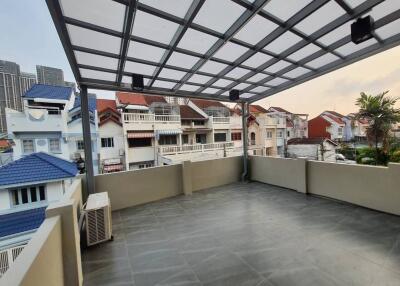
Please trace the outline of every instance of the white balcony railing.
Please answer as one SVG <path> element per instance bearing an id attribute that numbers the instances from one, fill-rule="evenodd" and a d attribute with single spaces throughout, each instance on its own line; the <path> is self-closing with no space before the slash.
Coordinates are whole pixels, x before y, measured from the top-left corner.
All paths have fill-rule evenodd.
<path id="1" fill-rule="evenodd" d="M 189 153 L 204 152 L 218 150 L 223 150 L 224 148 L 229 149 L 234 148 L 234 142 L 218 142 L 220 143 L 198 144 L 193 145 L 171 146 L 160 146 L 158 149 L 159 154 L 162 155 L 174 154 Z"/>
<path id="2" fill-rule="evenodd" d="M 175 123 L 180 123 L 180 115 L 157 115 L 153 114 L 137 113 L 123 113 L 123 118 L 125 123 L 172 123 L 177 124 Z"/>
<path id="3" fill-rule="evenodd" d="M 10 248 L 0 251 L 0 278 L 10 267 L 14 262 L 18 256 L 22 251 L 25 246 L 23 245 L 21 246 L 19 246 Z"/>

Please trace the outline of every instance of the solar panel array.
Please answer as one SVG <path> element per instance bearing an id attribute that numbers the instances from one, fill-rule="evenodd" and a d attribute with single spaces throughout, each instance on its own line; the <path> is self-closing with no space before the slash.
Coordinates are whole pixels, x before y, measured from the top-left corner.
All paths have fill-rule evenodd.
<path id="1" fill-rule="evenodd" d="M 226 100 L 230 90 L 239 89 L 243 100 L 253 102 L 394 46 L 400 42 L 400 0 L 195 0 L 47 0 L 48 6 L 77 81 L 91 88 L 100 88 L 112 90 L 130 90 L 133 74 L 143 74 L 145 86 L 144 91 L 163 94 Z M 351 42 L 350 26 L 359 16 L 371 15 L 375 21 L 374 37 L 358 45 Z"/>

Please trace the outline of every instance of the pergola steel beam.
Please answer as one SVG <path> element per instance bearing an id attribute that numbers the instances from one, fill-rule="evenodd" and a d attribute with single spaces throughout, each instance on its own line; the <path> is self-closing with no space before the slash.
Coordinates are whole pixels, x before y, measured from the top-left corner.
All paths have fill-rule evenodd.
<path id="1" fill-rule="evenodd" d="M 130 37 L 132 33 L 132 29 L 134 24 L 135 14 L 136 12 L 137 0 L 131 0 L 129 1 L 129 5 L 125 8 L 125 16 L 123 32 L 123 37 L 121 43 L 120 53 L 120 57 L 118 65 L 118 70 L 116 80 L 117 84 L 121 84 L 122 76 L 124 69 L 127 55 L 130 42 Z"/>

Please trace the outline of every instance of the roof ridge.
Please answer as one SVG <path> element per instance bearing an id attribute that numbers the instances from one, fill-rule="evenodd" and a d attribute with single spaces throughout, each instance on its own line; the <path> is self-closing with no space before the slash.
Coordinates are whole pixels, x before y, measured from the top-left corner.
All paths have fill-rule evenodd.
<path id="1" fill-rule="evenodd" d="M 34 156 L 46 162 L 62 171 L 67 173 L 73 176 L 77 175 L 75 174 L 74 174 L 63 168 L 59 166 L 58 166 L 52 162 L 51 162 L 45 158 L 43 158 L 37 155 L 41 154 L 55 158 L 65 162 L 67 162 L 73 164 L 69 161 L 65 160 L 65 159 L 50 155 L 50 154 L 43 152 L 36 152 L 38 153 L 33 153 Z"/>

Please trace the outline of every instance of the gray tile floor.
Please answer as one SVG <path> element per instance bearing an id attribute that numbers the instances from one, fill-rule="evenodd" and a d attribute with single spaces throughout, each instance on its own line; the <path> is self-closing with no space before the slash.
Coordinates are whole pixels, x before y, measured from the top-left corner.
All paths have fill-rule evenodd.
<path id="1" fill-rule="evenodd" d="M 113 213 L 115 241 L 91 248 L 83 253 L 84 285 L 192 285 L 240 285 L 251 286 L 294 285 L 298 286 L 349 285 L 400 285 L 400 217 L 393 216 L 328 200 L 300 194 L 293 191 L 258 183 L 230 185 L 199 192 L 187 197 L 181 196 L 119 211 Z"/>

